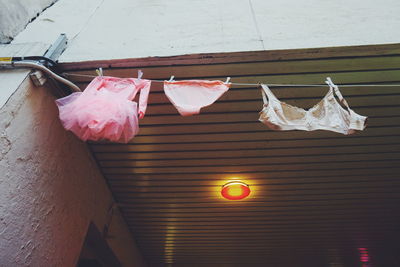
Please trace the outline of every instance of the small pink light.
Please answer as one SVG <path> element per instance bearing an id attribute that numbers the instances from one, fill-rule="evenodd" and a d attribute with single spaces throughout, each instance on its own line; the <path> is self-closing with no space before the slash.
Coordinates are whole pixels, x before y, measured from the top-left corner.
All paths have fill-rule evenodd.
<path id="1" fill-rule="evenodd" d="M 358 248 L 358 249 L 360 253 L 360 262 L 365 263 L 370 261 L 370 260 L 367 248 Z"/>

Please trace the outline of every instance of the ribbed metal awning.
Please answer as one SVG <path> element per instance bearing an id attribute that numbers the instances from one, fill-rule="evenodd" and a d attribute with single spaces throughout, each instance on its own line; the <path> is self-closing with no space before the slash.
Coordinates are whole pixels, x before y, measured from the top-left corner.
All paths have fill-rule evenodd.
<path id="1" fill-rule="evenodd" d="M 353 110 L 369 117 L 368 126 L 364 132 L 349 136 L 326 131 L 292 131 L 280 132 L 272 131 L 258 121 L 258 113 L 262 107 L 261 93 L 257 87 L 234 86 L 212 106 L 203 109 L 200 115 L 182 118 L 163 93 L 161 83 L 153 83 L 147 114 L 141 122 L 139 135 L 128 144 L 91 143 L 90 147 L 138 244 L 151 266 L 317 266 L 361 266 L 359 248 L 366 249 L 374 266 L 400 266 L 398 255 L 400 184 L 400 87 L 342 87 L 341 91 Z M 106 76 L 135 77 L 138 69 L 143 69 L 145 79 L 168 79 L 172 74 L 178 79 L 225 79 L 229 75 L 234 82 L 250 83 L 322 84 L 328 75 L 338 84 L 383 84 L 400 83 L 400 45 L 369 46 L 193 55 L 164 58 L 132 59 L 63 64 L 64 71 L 69 73 L 93 75 L 96 67 L 103 67 Z M 328 87 L 271 87 L 274 93 L 283 101 L 299 107 L 311 108 L 326 94 Z M 252 194 L 246 200 L 234 202 L 222 199 L 219 194 L 222 184 L 236 176 L 251 186 Z M 83 77 L 69 76 L 83 89 L 91 79 Z"/>

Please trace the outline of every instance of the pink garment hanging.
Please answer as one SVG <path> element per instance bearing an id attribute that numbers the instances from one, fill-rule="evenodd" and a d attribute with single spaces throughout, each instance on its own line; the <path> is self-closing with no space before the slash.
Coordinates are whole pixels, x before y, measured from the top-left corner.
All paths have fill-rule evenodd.
<path id="1" fill-rule="evenodd" d="M 150 80 L 129 78 L 119 78 L 104 76 L 100 76 L 93 79 L 83 92 L 77 92 L 63 98 L 56 100 L 59 111 L 60 120 L 65 129 L 71 131 L 83 141 L 90 140 L 95 141 L 105 139 L 115 142 L 127 143 L 131 139 L 139 132 L 138 119 L 138 110 L 142 118 L 145 114 L 151 82 Z M 140 90 L 139 105 L 139 109 L 136 102 L 132 101 Z"/>
<path id="2" fill-rule="evenodd" d="M 188 116 L 200 113 L 200 109 L 207 106 L 211 105 L 229 89 L 231 83 L 225 83 L 221 81 L 192 80 L 191 80 L 185 80 L 181 81 L 164 81 L 164 91 L 166 95 L 171 102 L 182 116 Z"/>

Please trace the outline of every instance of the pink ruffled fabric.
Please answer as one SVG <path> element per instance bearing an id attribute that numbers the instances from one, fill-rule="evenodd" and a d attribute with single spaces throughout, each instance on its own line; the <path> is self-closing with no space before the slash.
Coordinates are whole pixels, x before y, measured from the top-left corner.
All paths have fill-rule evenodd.
<path id="1" fill-rule="evenodd" d="M 87 87 L 83 92 L 74 93 L 66 97 L 56 100 L 56 103 L 59 109 L 59 116 L 64 128 L 71 131 L 83 141 L 90 140 L 97 141 L 103 139 L 123 143 L 127 143 L 139 132 L 138 119 L 138 107 L 137 103 L 132 101 L 140 90 L 139 111 L 144 114 L 146 110 L 151 81 L 142 79 L 126 79 L 110 77 L 96 77 Z"/>

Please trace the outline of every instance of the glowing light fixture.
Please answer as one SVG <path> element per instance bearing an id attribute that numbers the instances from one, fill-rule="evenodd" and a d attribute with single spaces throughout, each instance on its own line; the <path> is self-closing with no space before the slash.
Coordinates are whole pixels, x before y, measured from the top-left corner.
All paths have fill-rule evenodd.
<path id="1" fill-rule="evenodd" d="M 246 198 L 251 193 L 250 189 L 248 185 L 242 182 L 238 181 L 231 181 L 233 182 L 229 182 L 222 187 L 221 194 L 223 197 L 229 200 L 240 200 Z"/>
<path id="2" fill-rule="evenodd" d="M 360 261 L 363 263 L 368 263 L 370 260 L 368 250 L 367 248 L 358 248 L 358 249 L 360 253 Z"/>

